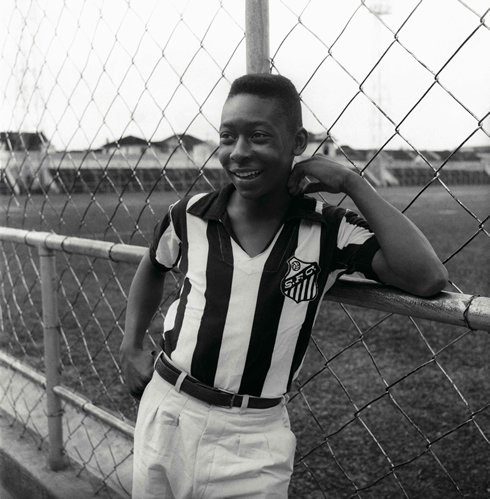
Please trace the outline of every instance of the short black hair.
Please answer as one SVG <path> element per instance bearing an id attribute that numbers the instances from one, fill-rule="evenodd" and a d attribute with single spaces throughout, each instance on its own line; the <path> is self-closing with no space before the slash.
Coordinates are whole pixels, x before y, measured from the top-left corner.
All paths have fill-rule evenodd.
<path id="1" fill-rule="evenodd" d="M 261 74 L 249 74 L 239 77 L 232 84 L 227 99 L 242 94 L 249 94 L 254 95 L 260 98 L 276 100 L 279 104 L 287 122 L 287 126 L 290 131 L 296 132 L 298 128 L 302 127 L 302 118 L 301 99 L 293 83 L 287 78 L 282 75 L 263 73 Z"/>

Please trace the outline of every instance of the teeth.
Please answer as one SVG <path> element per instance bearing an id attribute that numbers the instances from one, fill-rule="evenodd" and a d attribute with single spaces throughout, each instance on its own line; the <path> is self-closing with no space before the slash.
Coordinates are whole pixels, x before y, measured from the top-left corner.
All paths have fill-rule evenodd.
<path id="1" fill-rule="evenodd" d="M 256 172 L 239 173 L 235 172 L 235 175 L 240 178 L 248 178 L 256 176 L 260 174 L 262 172 L 258 171 L 254 171 Z"/>

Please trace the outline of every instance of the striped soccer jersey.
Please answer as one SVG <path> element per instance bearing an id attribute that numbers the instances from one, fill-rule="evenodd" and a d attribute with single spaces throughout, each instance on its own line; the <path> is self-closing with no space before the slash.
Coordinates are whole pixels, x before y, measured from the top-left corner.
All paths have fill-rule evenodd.
<path id="1" fill-rule="evenodd" d="M 163 220 L 157 225 L 150 253 L 151 262 L 160 270 L 167 271 L 177 266 L 185 277 L 179 295 L 167 312 L 164 323 L 164 350 L 175 365 L 203 383 L 226 391 L 263 397 L 280 397 L 288 391 L 303 362 L 310 336 L 323 296 L 339 275 L 360 272 L 367 278 L 378 279 L 371 268 L 371 261 L 379 246 L 367 223 L 351 211 L 318 202 L 310 197 L 295 197 L 280 229 L 268 247 L 259 255 L 251 258 L 241 247 L 233 233 L 226 207 L 234 186 L 230 185 L 217 192 L 184 198 L 172 206 Z"/>

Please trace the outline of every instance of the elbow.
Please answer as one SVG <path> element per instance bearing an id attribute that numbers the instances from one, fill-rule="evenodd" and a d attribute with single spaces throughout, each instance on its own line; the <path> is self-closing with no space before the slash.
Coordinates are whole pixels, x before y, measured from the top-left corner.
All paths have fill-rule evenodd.
<path id="1" fill-rule="evenodd" d="M 441 264 L 425 274 L 424 278 L 421 279 L 417 287 L 416 294 L 422 297 L 429 297 L 434 295 L 445 289 L 448 283 L 448 273 L 446 268 Z"/>

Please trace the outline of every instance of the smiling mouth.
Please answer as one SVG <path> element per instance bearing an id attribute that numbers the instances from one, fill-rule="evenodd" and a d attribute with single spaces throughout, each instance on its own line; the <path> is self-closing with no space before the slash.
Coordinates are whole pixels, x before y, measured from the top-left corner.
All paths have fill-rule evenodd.
<path id="1" fill-rule="evenodd" d="M 237 172 L 231 172 L 238 178 L 244 180 L 251 180 L 256 178 L 262 174 L 262 171 L 254 171 L 252 172 L 241 172 L 243 173 Z"/>

